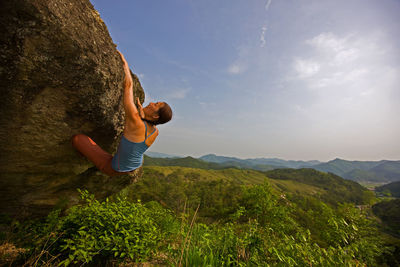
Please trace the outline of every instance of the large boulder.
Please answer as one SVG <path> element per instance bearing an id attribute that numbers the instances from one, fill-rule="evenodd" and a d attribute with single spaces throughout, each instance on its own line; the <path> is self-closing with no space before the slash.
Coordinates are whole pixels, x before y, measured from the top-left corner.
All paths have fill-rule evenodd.
<path id="1" fill-rule="evenodd" d="M 98 197 L 103 198 L 122 189 L 136 177 L 140 176 L 140 169 L 136 174 L 111 177 L 102 174 L 88 161 L 78 155 L 71 145 L 72 134 L 84 133 L 90 136 L 105 150 L 114 153 L 123 129 L 124 115 L 122 101 L 123 82 L 124 76 L 122 63 L 106 27 L 99 15 L 88 0 L 1 0 L 0 5 L 0 176 L 0 213 L 21 216 L 45 214 L 57 205 L 74 204 L 78 199 L 77 188 L 87 189 Z M 143 102 L 144 94 L 138 79 L 134 76 L 134 86 L 135 94 Z"/>

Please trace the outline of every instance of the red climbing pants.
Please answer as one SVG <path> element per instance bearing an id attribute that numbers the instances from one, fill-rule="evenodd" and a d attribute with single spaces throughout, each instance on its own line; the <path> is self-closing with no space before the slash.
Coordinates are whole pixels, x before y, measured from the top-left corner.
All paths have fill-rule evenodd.
<path id="1" fill-rule="evenodd" d="M 75 148 L 77 150 L 90 161 L 102 172 L 110 176 L 114 176 L 119 175 L 126 174 L 126 172 L 120 172 L 116 171 L 111 167 L 111 163 L 113 156 L 106 152 L 89 137 L 83 134 L 77 134 L 72 137 L 72 144 Z"/>

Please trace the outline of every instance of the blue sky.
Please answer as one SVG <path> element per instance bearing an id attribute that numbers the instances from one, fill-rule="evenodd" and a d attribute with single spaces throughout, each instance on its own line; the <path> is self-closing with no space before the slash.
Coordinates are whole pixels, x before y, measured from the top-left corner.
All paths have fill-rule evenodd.
<path id="1" fill-rule="evenodd" d="M 168 154 L 199 156 L 210 153 L 244 158 L 265 157 L 306 160 L 312 159 L 329 160 L 337 157 L 352 160 L 400 159 L 400 18 L 400 0 L 340 0 L 330 1 L 306 0 L 302 1 L 286 0 L 212 0 L 128 1 L 90 0 L 105 22 L 114 41 L 125 55 L 133 72 L 138 75 L 146 94 L 145 105 L 150 101 L 167 101 L 173 107 L 174 117 L 172 122 L 159 126 L 160 136 L 149 150 Z"/>

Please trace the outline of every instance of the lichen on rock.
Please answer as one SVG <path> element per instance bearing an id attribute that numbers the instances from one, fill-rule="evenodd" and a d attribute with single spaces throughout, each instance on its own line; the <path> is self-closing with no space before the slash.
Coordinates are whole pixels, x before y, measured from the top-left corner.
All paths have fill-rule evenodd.
<path id="1" fill-rule="evenodd" d="M 97 12 L 88 0 L 1 0 L 0 5 L 0 135 L 0 213 L 23 216 L 34 214 L 45 214 L 61 202 L 75 203 L 79 197 L 76 188 L 86 189 L 101 198 L 117 192 L 131 182 L 132 177 L 126 175 L 112 178 L 102 174 L 89 162 L 78 155 L 71 145 L 72 134 L 83 133 L 88 135 L 105 150 L 114 153 L 123 129 L 124 115 L 122 103 L 122 93 L 124 73 L 119 55 L 104 23 Z M 144 101 L 144 93 L 137 76 L 134 74 L 134 95 Z"/>

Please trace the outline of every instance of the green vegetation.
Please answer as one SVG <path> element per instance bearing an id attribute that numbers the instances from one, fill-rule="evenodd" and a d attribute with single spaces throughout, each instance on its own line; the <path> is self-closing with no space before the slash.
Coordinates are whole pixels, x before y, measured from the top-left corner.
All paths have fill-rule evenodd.
<path id="1" fill-rule="evenodd" d="M 324 189 L 326 193 L 321 195 L 321 200 L 330 204 L 350 202 L 357 204 L 371 204 L 374 199 L 374 194 L 357 183 L 352 181 L 346 180 L 332 173 L 324 173 L 311 169 L 279 169 L 266 172 L 267 176 L 274 179 L 292 180 L 309 185 L 312 185 Z"/>
<path id="2" fill-rule="evenodd" d="M 400 237 L 400 199 L 394 199 L 392 200 L 379 202 L 372 207 L 373 213 L 381 219 L 384 224 L 385 228 L 385 230 L 395 234 Z"/>
<path id="3" fill-rule="evenodd" d="M 209 162 L 207 162 L 190 157 L 180 158 L 152 158 L 145 155 L 144 158 L 144 166 L 177 166 L 188 167 L 204 169 L 221 169 L 230 167 L 234 167 L 232 165 L 226 166 L 220 164 Z"/>
<path id="4" fill-rule="evenodd" d="M 388 196 L 400 198 L 400 181 L 396 182 L 394 182 L 384 185 L 380 186 L 375 188 L 375 191 L 380 193 L 386 196 Z"/>
<path id="5" fill-rule="evenodd" d="M 82 192 L 82 203 L 69 209 L 65 214 L 55 211 L 44 220 L 20 224 L 14 221 L 11 233 L 1 235 L 4 240 L 25 249 L 14 265 L 73 265 L 112 266 L 137 262 L 145 262 L 156 265 L 181 266 L 359 266 L 395 265 L 400 263 L 394 252 L 400 247 L 396 242 L 387 242 L 368 213 L 357 208 L 352 200 L 364 204 L 370 202 L 370 197 L 363 198 L 364 188 L 355 186 L 339 177 L 307 169 L 297 170 L 283 170 L 267 173 L 257 171 L 232 169 L 210 170 L 171 166 L 167 167 L 149 166 L 144 168 L 142 180 L 126 188 L 118 195 L 104 201 L 98 201 L 86 191 Z M 347 186 L 351 192 L 355 197 L 344 193 Z"/>
<path id="6" fill-rule="evenodd" d="M 340 159 L 336 159 L 325 163 L 320 163 L 317 161 L 287 161 L 279 159 L 242 159 L 231 157 L 218 156 L 210 154 L 202 157 L 198 159 L 190 157 L 180 158 L 152 158 L 145 156 L 145 166 L 173 166 L 190 167 L 206 169 L 221 169 L 228 168 L 249 169 L 261 171 L 268 171 L 276 169 L 295 168 L 295 169 L 304 168 L 309 168 L 328 173 L 332 173 L 349 180 L 360 182 L 368 182 L 383 183 L 392 181 L 396 181 L 400 179 L 400 161 L 389 161 L 385 160 L 379 161 L 348 161 Z"/>
<path id="7" fill-rule="evenodd" d="M 241 184 L 261 184 L 266 179 L 275 188 L 279 191 L 292 193 L 313 195 L 330 204 L 349 202 L 353 202 L 357 204 L 371 204 L 374 200 L 374 193 L 355 182 L 347 180 L 333 174 L 320 172 L 312 169 L 280 169 L 264 172 L 247 169 L 246 170 L 231 168 L 208 170 L 205 168 L 199 169 L 174 166 L 160 167 L 162 166 L 145 166 L 146 179 L 151 179 L 151 183 L 162 183 L 157 180 L 164 181 L 166 177 L 177 177 L 186 178 L 186 180 L 216 180 L 220 179 Z M 197 160 L 193 159 L 197 164 Z"/>
<path id="8" fill-rule="evenodd" d="M 246 169 L 250 169 L 264 171 L 271 170 L 277 168 L 275 166 L 260 164 L 252 165 L 254 164 L 249 164 L 245 162 L 237 161 L 216 162 L 210 162 L 198 159 L 192 157 L 176 158 L 152 158 L 145 155 L 144 166 L 176 166 L 197 168 L 204 169 L 217 169 L 215 170 L 230 168 Z"/>
<path id="9" fill-rule="evenodd" d="M 359 181 L 379 182 L 382 182 L 382 177 L 370 171 L 366 170 L 365 170 L 356 169 L 352 170 L 343 174 L 342 177 L 343 177 L 350 180 Z"/>

